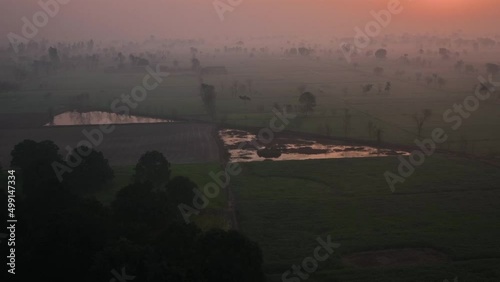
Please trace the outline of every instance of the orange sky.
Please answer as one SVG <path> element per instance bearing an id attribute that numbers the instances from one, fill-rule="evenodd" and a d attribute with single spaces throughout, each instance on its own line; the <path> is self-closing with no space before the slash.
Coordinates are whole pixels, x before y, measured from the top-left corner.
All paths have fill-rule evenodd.
<path id="1" fill-rule="evenodd" d="M 344 36 L 353 34 L 354 26 L 362 27 L 371 20 L 370 11 L 385 8 L 390 0 L 245 0 L 231 12 L 225 13 L 225 21 L 220 21 L 213 6 L 213 0 L 71 0 L 71 2 L 61 7 L 61 11 L 41 30 L 38 36 L 62 39 L 84 38 L 113 39 L 129 38 L 134 39 L 142 39 L 151 34 L 161 37 L 196 37 L 206 35 L 266 35 L 283 34 Z M 390 25 L 383 31 L 388 33 L 413 32 L 425 33 L 458 31 L 497 34 L 497 28 L 500 24 L 500 0 L 411 0 L 400 0 L 404 8 L 402 13 L 394 16 Z M 14 32 L 19 34 L 22 26 L 21 17 L 25 16 L 30 17 L 40 9 L 36 0 L 0 0 L 0 33 L 5 41 L 8 32 Z"/>

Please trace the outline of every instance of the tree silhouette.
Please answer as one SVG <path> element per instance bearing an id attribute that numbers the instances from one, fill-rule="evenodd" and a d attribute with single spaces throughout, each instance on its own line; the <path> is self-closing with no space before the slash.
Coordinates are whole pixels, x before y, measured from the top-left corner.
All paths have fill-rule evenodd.
<path id="1" fill-rule="evenodd" d="M 372 84 L 365 84 L 367 85 L 362 85 L 362 90 L 363 94 L 366 94 L 372 90 L 374 85 Z"/>
<path id="2" fill-rule="evenodd" d="M 387 92 L 390 92 L 392 88 L 392 86 L 391 82 L 386 82 L 385 88 L 383 89 Z"/>
<path id="3" fill-rule="evenodd" d="M 114 173 L 108 162 L 104 157 L 102 153 L 84 146 L 76 148 L 70 155 L 70 158 L 81 158 L 81 162 L 76 166 L 64 178 L 64 183 L 77 193 L 83 193 L 94 192 L 102 189 L 104 185 L 114 178 Z M 78 152 L 85 152 L 85 155 L 82 155 Z"/>
<path id="4" fill-rule="evenodd" d="M 170 164 L 164 156 L 163 154 L 157 151 L 148 151 L 140 157 L 138 162 L 135 167 L 135 173 L 133 177 L 136 182 L 142 183 L 148 181 L 152 183 L 155 188 L 163 187 L 169 181 L 171 172 L 170 168 Z"/>
<path id="5" fill-rule="evenodd" d="M 197 188 L 197 185 L 188 178 L 181 176 L 177 176 L 170 180 L 166 186 L 167 194 L 170 201 L 176 206 L 182 204 L 191 205 L 195 195 L 193 189 Z"/>
<path id="6" fill-rule="evenodd" d="M 121 189 L 108 208 L 93 198 L 84 198 L 72 192 L 74 183 L 60 183 L 55 177 L 27 182 L 27 172 L 31 170 L 38 159 L 47 160 L 60 157 L 56 154 L 59 149 L 50 141 L 38 142 L 26 140 L 15 146 L 12 155 L 15 168 L 23 168 L 19 181 L 31 187 L 33 191 L 16 198 L 16 206 L 20 205 L 15 216 L 23 219 L 23 224 L 18 226 L 16 237 L 17 242 L 22 242 L 16 252 L 19 264 L 32 272 L 19 271 L 19 281 L 29 281 L 34 270 L 41 281 L 69 281 L 82 282 L 115 279 L 117 274 L 129 281 L 222 281 L 265 282 L 262 266 L 262 253 L 258 245 L 236 231 L 213 230 L 205 233 L 193 224 L 185 224 L 177 208 L 177 203 L 191 203 L 194 196 L 193 190 L 197 186 L 186 177 L 177 177 L 168 183 L 165 189 L 156 189 L 150 181 L 136 182 Z M 53 266 L 54 260 L 63 268 L 55 272 L 45 271 Z M 0 199 L 7 200 L 3 188 L 0 192 Z M 94 152 L 90 157 L 103 157 Z M 0 251 L 6 250 L 1 243 Z M 0 216 L 6 216 L 4 209 Z M 84 163 L 81 170 L 88 166 Z M 153 165 L 152 171 L 157 171 Z"/>
<path id="7" fill-rule="evenodd" d="M 299 54 L 303 56 L 307 56 L 311 54 L 312 52 L 313 51 L 309 49 L 304 47 L 302 47 L 298 48 L 298 50 Z"/>
<path id="8" fill-rule="evenodd" d="M 120 52 L 119 52 L 117 56 L 117 59 L 119 63 L 118 68 L 120 68 L 120 69 L 124 67 L 125 56 Z"/>
<path id="9" fill-rule="evenodd" d="M 308 92 L 304 92 L 299 98 L 299 103 L 301 104 L 302 112 L 306 114 L 306 115 L 311 112 L 313 112 L 316 105 L 316 98 L 312 93 Z"/>
<path id="10" fill-rule="evenodd" d="M 196 262 L 199 272 L 206 282 L 231 282 L 235 281 L 244 282 L 253 282 L 266 281 L 262 269 L 262 253 L 258 245 L 236 231 L 212 230 L 203 235 L 198 241 L 196 245 Z"/>
<path id="11" fill-rule="evenodd" d="M 201 69 L 201 65 L 200 61 L 196 58 L 193 58 L 191 61 L 191 69 L 196 72 L 199 72 Z"/>
<path id="12" fill-rule="evenodd" d="M 11 168 L 20 169 L 23 179 L 23 192 L 26 193 L 31 192 L 29 191 L 38 185 L 35 184 L 52 179 L 58 179 L 52 167 L 53 162 L 64 163 L 60 154 L 58 146 L 51 141 L 47 140 L 39 142 L 36 142 L 32 140 L 25 140 L 15 145 L 11 153 Z"/>
<path id="13" fill-rule="evenodd" d="M 110 236 L 112 228 L 105 208 L 96 200 L 78 198 L 66 189 L 56 180 L 51 180 L 38 183 L 38 194 L 28 194 L 21 205 L 26 208 L 19 210 L 19 216 L 23 218 L 22 232 L 17 233 L 18 240 L 23 242 L 22 248 L 18 248 L 20 258 L 24 267 L 28 267 L 32 271 L 36 271 L 38 278 L 42 281 L 67 281 L 68 277 L 73 281 L 82 282 L 89 281 L 86 276 L 93 262 L 95 253 L 102 249 Z M 59 271 L 52 273 L 45 270 L 52 268 L 54 260 L 59 260 L 58 264 L 63 268 Z M 30 272 L 20 271 L 20 281 L 29 281 L 32 276 Z M 74 273 L 82 273 L 75 277 Z"/>
<path id="14" fill-rule="evenodd" d="M 60 60 L 57 48 L 51 47 L 50 47 L 48 51 L 49 57 L 51 62 L 54 69 L 57 69 L 59 66 Z"/>
<path id="15" fill-rule="evenodd" d="M 378 49 L 375 53 L 375 57 L 379 59 L 386 59 L 387 55 L 387 50 L 385 49 Z"/>
<path id="16" fill-rule="evenodd" d="M 429 109 L 425 109 L 420 112 L 418 112 L 412 115 L 413 120 L 416 122 L 417 132 L 417 134 L 420 138 L 421 136 L 424 124 L 432 115 L 432 111 Z"/>
<path id="17" fill-rule="evenodd" d="M 147 237 L 149 232 L 159 229 L 176 220 L 173 210 L 169 205 L 167 195 L 165 190 L 156 190 L 151 182 L 140 183 L 136 182 L 121 189 L 117 194 L 115 199 L 111 205 L 113 212 L 113 218 L 120 226 L 120 231 L 129 238 L 136 240 L 142 240 Z"/>
<path id="18" fill-rule="evenodd" d="M 206 110 L 210 117 L 214 120 L 216 117 L 216 95 L 215 88 L 213 85 L 203 84 L 201 86 L 201 96 L 203 104 L 206 109 Z"/>

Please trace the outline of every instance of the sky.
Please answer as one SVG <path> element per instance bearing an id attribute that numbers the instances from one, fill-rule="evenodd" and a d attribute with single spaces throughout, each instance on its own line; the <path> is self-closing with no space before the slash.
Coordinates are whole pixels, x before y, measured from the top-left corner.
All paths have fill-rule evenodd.
<path id="1" fill-rule="evenodd" d="M 353 36 L 355 27 L 364 28 L 367 23 L 373 20 L 370 11 L 386 10 L 389 2 L 398 0 L 216 0 L 150 0 L 58 0 L 70 2 L 61 5 L 58 13 L 41 28 L 36 36 L 56 40 L 69 40 L 87 38 L 102 39 L 144 39 L 150 35 L 163 38 L 191 38 L 217 36 L 266 36 L 270 35 L 327 36 Z M 383 29 L 382 33 L 417 33 L 442 34 L 459 31 L 475 36 L 490 34 L 495 35 L 500 33 L 497 28 L 500 21 L 500 0 L 401 0 L 402 13 L 392 16 L 390 23 Z M 38 0 L 0 0 L 0 40 L 7 42 L 7 34 L 11 32 L 21 35 L 23 25 L 22 18 L 27 17 L 31 21 L 34 14 L 42 9 Z M 218 3 L 223 7 L 231 7 L 220 18 L 213 3 Z M 231 3 L 239 4 L 234 6 L 227 6 Z M 48 2 L 57 0 L 40 0 Z"/>

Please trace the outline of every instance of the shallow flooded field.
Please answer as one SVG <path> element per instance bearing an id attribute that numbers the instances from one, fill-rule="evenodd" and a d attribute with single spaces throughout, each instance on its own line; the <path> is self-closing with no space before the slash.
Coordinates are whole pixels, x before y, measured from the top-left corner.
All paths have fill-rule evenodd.
<path id="1" fill-rule="evenodd" d="M 88 125 L 111 124 L 129 124 L 152 123 L 163 123 L 176 122 L 171 120 L 160 119 L 147 117 L 143 117 L 131 115 L 119 115 L 115 113 L 104 112 L 100 111 L 84 112 L 79 112 L 74 111 L 70 112 L 66 112 L 55 116 L 52 122 L 47 123 L 46 126 L 57 126 L 80 125 Z"/>
<path id="2" fill-rule="evenodd" d="M 297 160 L 324 159 L 380 157 L 399 155 L 408 155 L 408 152 L 390 149 L 365 146 L 351 145 L 336 141 L 324 142 L 311 139 L 298 138 L 294 138 L 290 136 L 284 137 L 277 137 L 268 145 L 264 145 L 260 142 L 258 142 L 255 135 L 247 131 L 230 129 L 225 129 L 218 132 L 230 154 L 230 159 L 234 162 L 248 162 L 270 160 L 280 161 Z M 245 142 L 249 143 L 244 146 L 241 144 Z"/>

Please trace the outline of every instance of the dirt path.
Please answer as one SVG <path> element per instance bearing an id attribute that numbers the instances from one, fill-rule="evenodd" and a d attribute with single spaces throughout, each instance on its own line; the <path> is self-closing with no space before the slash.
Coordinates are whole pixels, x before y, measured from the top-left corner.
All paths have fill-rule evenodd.
<path id="1" fill-rule="evenodd" d="M 230 184 L 227 188 L 228 194 L 227 193 L 228 199 L 228 200 L 227 216 L 231 225 L 231 229 L 235 230 L 239 230 L 239 227 L 236 215 L 236 203 L 234 195 Z"/>
<path id="2" fill-rule="evenodd" d="M 227 207 L 224 211 L 224 216 L 229 224 L 230 225 L 230 229 L 235 230 L 239 230 L 239 227 L 236 214 L 236 204 L 235 197 L 233 192 L 231 182 L 226 188 L 225 188 L 227 192 L 226 197 L 227 195 Z M 219 133 L 219 128 L 216 126 L 212 132 L 213 137 L 216 141 L 219 151 L 219 156 L 220 168 L 224 171 L 229 160 L 229 154 L 222 139 L 220 138 Z"/>

